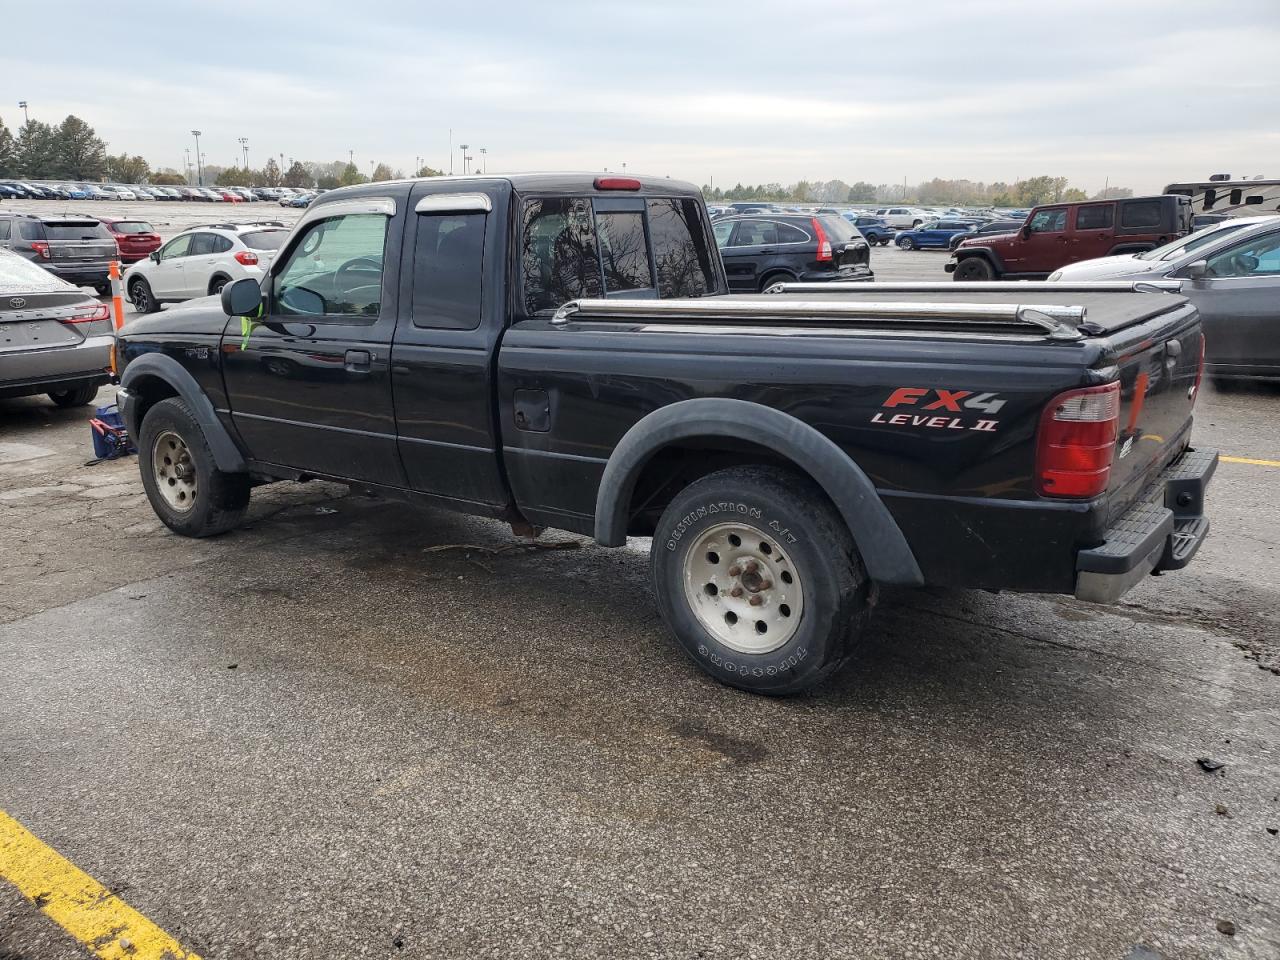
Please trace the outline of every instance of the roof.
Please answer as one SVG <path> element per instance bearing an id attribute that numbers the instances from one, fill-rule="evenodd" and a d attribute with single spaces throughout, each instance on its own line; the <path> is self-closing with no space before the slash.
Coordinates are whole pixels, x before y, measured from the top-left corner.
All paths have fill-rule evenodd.
<path id="1" fill-rule="evenodd" d="M 595 191 L 594 182 L 599 177 L 616 177 L 636 180 L 641 184 L 640 195 L 651 195 L 655 194 L 700 197 L 700 189 L 692 183 L 669 178 L 636 175 L 614 171 L 593 172 L 559 172 L 537 173 L 484 174 L 422 178 L 409 178 L 360 184 L 336 189 L 323 194 L 325 200 L 377 194 L 382 189 L 420 183 L 443 184 L 468 184 L 506 182 L 518 193 L 588 193 L 613 196 L 625 196 L 632 191 Z"/>

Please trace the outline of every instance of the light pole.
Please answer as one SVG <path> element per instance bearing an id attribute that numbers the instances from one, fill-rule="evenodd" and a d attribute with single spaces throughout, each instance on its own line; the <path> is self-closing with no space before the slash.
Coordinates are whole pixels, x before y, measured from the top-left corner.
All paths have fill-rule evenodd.
<path id="1" fill-rule="evenodd" d="M 352 148 L 349 152 L 349 164 L 353 164 L 354 162 L 353 156 L 354 152 Z"/>
<path id="2" fill-rule="evenodd" d="M 370 179 L 371 183 L 373 179 L 373 175 L 376 170 L 376 165 L 375 161 L 371 160 L 369 161 L 371 169 Z"/>
<path id="3" fill-rule="evenodd" d="M 466 154 L 469 145 L 461 143 L 459 148 L 462 154 L 463 165 L 462 170 L 463 175 L 466 175 L 468 171 L 467 166 L 468 158 Z"/>
<path id="4" fill-rule="evenodd" d="M 191 153 L 190 148 L 184 148 L 184 168 L 185 178 L 188 186 L 190 185 L 191 161 Z"/>
<path id="5" fill-rule="evenodd" d="M 484 173 L 487 169 L 487 148 L 480 147 L 482 148 L 478 148 L 481 155 L 481 169 L 477 172 Z"/>
<path id="6" fill-rule="evenodd" d="M 247 138 L 242 137 L 237 139 L 242 149 L 244 157 L 244 165 L 247 172 L 249 166 L 248 157 L 248 149 L 247 145 L 248 143 Z"/>
<path id="7" fill-rule="evenodd" d="M 203 179 L 201 159 L 199 144 L 199 139 L 201 131 L 193 129 L 191 132 L 195 140 L 197 164 L 198 186 L 203 186 Z"/>
<path id="8" fill-rule="evenodd" d="M 28 106 L 28 102 L 24 100 L 18 102 L 18 106 L 24 111 L 24 123 L 29 124 Z"/>

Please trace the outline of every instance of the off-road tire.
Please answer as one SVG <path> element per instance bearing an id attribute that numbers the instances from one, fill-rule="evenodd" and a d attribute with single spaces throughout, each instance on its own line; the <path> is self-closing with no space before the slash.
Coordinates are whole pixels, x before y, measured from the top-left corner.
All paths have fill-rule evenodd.
<path id="1" fill-rule="evenodd" d="M 967 282 L 990 281 L 996 279 L 994 270 L 985 258 L 976 256 L 963 258 L 957 264 L 953 276 L 954 280 L 958 282 Z"/>
<path id="2" fill-rule="evenodd" d="M 656 525 L 651 552 L 651 576 L 660 613 L 682 648 L 705 672 L 725 684 L 756 693 L 781 696 L 805 692 L 836 672 L 849 658 L 854 641 L 864 632 L 875 595 L 847 525 L 819 486 L 801 474 L 775 466 L 753 465 L 728 468 L 702 477 L 675 496 Z M 707 623 L 730 623 L 727 613 L 721 614 L 716 603 L 741 604 L 728 590 L 713 594 L 689 574 L 689 565 L 702 562 L 696 551 L 724 529 L 744 529 L 759 537 L 758 542 L 740 540 L 740 548 L 725 546 L 725 554 L 707 553 L 708 564 L 714 557 L 716 579 L 736 567 L 736 549 L 765 551 L 792 579 L 778 578 L 803 592 L 790 595 L 802 603 L 795 626 L 785 622 L 778 635 L 788 637 L 778 648 L 761 652 L 742 652 L 713 633 Z M 745 607 L 747 619 L 766 614 L 782 595 L 765 589 L 762 605 Z M 730 630 L 742 622 L 748 642 L 760 623 L 734 618 Z M 738 587 L 742 578 L 723 581 Z M 779 602 L 772 616 L 778 617 L 783 605 Z"/>
<path id="3" fill-rule="evenodd" d="M 139 465 L 144 489 L 157 516 L 174 532 L 187 537 L 207 537 L 227 532 L 240 524 L 249 503 L 251 483 L 248 474 L 224 472 L 218 469 L 203 430 L 182 399 L 174 397 L 159 401 L 146 412 L 137 439 Z M 160 492 L 155 467 L 157 440 L 166 434 L 176 434 L 186 446 L 194 472 L 196 495 L 194 505 L 185 511 L 173 509 Z"/>
<path id="4" fill-rule="evenodd" d="M 87 385 L 60 391 L 51 391 L 48 395 L 52 402 L 61 408 L 73 408 L 87 405 L 93 401 L 97 394 L 99 389 L 98 385 Z"/>
<path id="5" fill-rule="evenodd" d="M 136 277 L 129 282 L 128 289 L 128 296 L 133 305 L 135 311 L 140 314 L 148 314 L 157 312 L 160 308 L 160 304 L 155 298 L 148 281 L 143 277 Z"/>

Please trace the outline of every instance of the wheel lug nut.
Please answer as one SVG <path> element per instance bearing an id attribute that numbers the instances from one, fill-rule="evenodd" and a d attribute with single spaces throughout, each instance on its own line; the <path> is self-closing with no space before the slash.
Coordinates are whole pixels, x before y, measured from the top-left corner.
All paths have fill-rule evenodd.
<path id="1" fill-rule="evenodd" d="M 767 579 L 762 579 L 759 589 L 762 591 L 770 589 L 773 585 L 771 581 Z"/>
<path id="2" fill-rule="evenodd" d="M 748 574 L 754 574 L 758 569 L 758 563 L 753 558 L 752 560 L 748 560 L 744 566 L 745 572 Z"/>
<path id="3" fill-rule="evenodd" d="M 743 595 L 744 591 L 741 585 L 735 585 L 730 591 L 730 595 L 736 598 Z"/>
<path id="4" fill-rule="evenodd" d="M 763 602 L 763 598 L 758 594 L 753 594 L 749 599 L 749 604 L 753 606 L 760 606 Z"/>
<path id="5" fill-rule="evenodd" d="M 735 564 L 731 566 L 728 570 L 728 574 L 734 577 L 739 576 L 742 572 L 741 567 Z"/>

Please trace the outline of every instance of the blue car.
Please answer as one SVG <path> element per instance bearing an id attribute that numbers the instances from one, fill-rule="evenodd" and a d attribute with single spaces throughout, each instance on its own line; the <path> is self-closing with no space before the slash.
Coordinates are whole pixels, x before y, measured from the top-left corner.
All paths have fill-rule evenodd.
<path id="1" fill-rule="evenodd" d="M 881 217 L 866 215 L 857 215 L 848 213 L 841 215 L 850 222 L 866 240 L 870 244 L 878 244 L 882 246 L 887 246 L 889 242 L 893 240 L 897 231 Z"/>
<path id="2" fill-rule="evenodd" d="M 901 249 L 908 250 L 927 248 L 937 248 L 948 249 L 952 238 L 959 234 L 972 232 L 980 221 L 972 219 L 937 219 L 924 222 L 915 229 L 899 232 L 895 241 Z"/>

